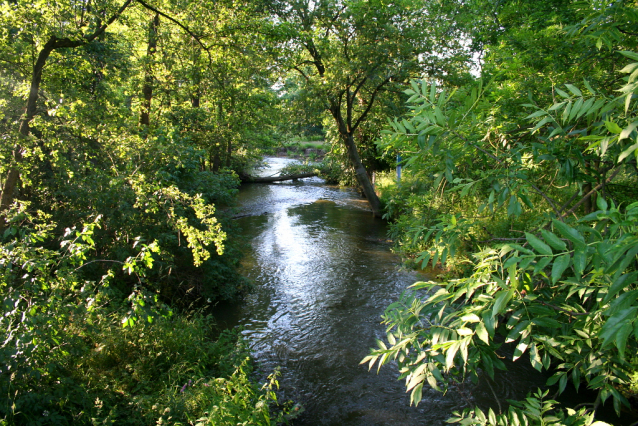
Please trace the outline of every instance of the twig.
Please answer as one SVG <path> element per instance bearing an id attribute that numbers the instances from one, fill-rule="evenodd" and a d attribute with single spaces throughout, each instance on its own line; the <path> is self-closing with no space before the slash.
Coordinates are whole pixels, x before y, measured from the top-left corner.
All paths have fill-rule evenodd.
<path id="1" fill-rule="evenodd" d="M 548 196 L 536 186 L 535 185 L 530 183 L 531 187 L 548 202 L 556 214 L 559 215 L 560 213 L 552 199 Z"/>
<path id="2" fill-rule="evenodd" d="M 499 410 L 499 414 L 502 414 L 502 408 L 500 402 L 500 401 L 490 382 L 491 382 L 491 380 L 488 376 L 487 378 L 487 382 L 490 389 L 497 403 Z"/>
<path id="3" fill-rule="evenodd" d="M 144 7 L 154 12 L 159 15 L 164 17 L 177 25 L 181 28 L 188 34 L 197 41 L 198 44 L 206 51 L 209 58 L 209 65 L 213 64 L 212 63 L 212 58 L 210 52 L 209 47 L 205 46 L 201 40 L 199 36 L 195 35 L 190 29 L 178 21 L 174 18 L 162 12 L 156 8 L 148 4 L 142 0 L 134 0 L 140 4 Z"/>
<path id="4" fill-rule="evenodd" d="M 452 131 L 453 134 L 465 142 L 469 145 L 482 152 L 502 165 L 505 163 L 500 159 L 493 154 L 484 149 L 477 145 L 471 142 L 466 138 L 461 135 L 456 131 Z M 530 183 L 530 186 L 540 195 L 545 199 L 555 212 L 557 215 L 560 214 L 553 200 L 549 197 L 535 185 Z"/>
<path id="5" fill-rule="evenodd" d="M 568 211 L 559 216 L 559 220 L 575 212 L 575 210 L 595 193 L 614 178 L 622 170 L 619 166 L 610 177 L 606 179 L 595 187 L 590 191 L 578 202 Z"/>
<path id="6" fill-rule="evenodd" d="M 519 237 L 517 238 L 493 238 L 486 240 L 480 241 L 480 243 L 486 243 L 492 241 L 520 241 L 525 240 L 527 239 L 523 237 Z"/>
<path id="7" fill-rule="evenodd" d="M 578 404 L 572 408 L 575 410 L 582 407 L 589 406 L 594 407 L 595 404 L 593 402 L 591 403 L 582 403 Z"/>
<path id="8" fill-rule="evenodd" d="M 73 271 L 76 271 L 85 266 L 95 262 L 108 262 L 115 263 L 124 264 L 124 262 L 113 260 L 104 260 L 96 259 L 98 260 L 93 260 L 85 263 L 80 266 Z"/>
<path id="9" fill-rule="evenodd" d="M 540 304 L 550 307 L 554 309 L 565 313 L 570 316 L 578 316 L 589 315 L 592 313 L 588 312 L 584 312 L 582 313 L 578 312 L 574 312 L 545 302 L 540 301 Z"/>
<path id="10" fill-rule="evenodd" d="M 559 212 L 563 212 L 576 197 L 578 196 L 579 192 L 577 189 L 575 192 L 567 202 L 566 202 L 560 207 Z"/>

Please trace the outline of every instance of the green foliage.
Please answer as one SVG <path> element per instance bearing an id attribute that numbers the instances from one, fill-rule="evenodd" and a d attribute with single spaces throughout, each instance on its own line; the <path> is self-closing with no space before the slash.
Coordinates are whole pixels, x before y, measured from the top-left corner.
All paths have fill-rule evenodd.
<path id="1" fill-rule="evenodd" d="M 297 174 L 310 173 L 316 173 L 317 170 L 315 165 L 306 163 L 293 163 L 287 165 L 281 169 L 280 174 L 282 176 L 288 176 Z"/>
<path id="2" fill-rule="evenodd" d="M 496 414 L 490 409 L 487 414 L 478 408 L 464 410 L 462 413 L 454 412 L 454 417 L 450 418 L 446 423 L 468 426 L 496 426 L 519 425 L 548 426 L 552 425 L 561 426 L 609 426 L 606 422 L 594 421 L 594 413 L 588 413 L 584 407 L 578 411 L 567 409 L 567 413 L 560 412 L 554 413 L 556 401 L 543 399 L 547 396 L 548 391 L 543 392 L 539 390 L 533 395 L 528 396 L 524 402 L 513 402 L 506 414 Z"/>
<path id="3" fill-rule="evenodd" d="M 33 217 L 24 206 L 12 213 L 0 252 L 0 290 L 3 295 L 0 356 L 0 391 L 7 397 L 0 406 L 0 419 L 12 424 L 85 424 L 108 423 L 143 425 L 156 422 L 189 424 L 200 417 L 204 424 L 226 424 L 217 421 L 246 422 L 250 424 L 271 424 L 270 405 L 276 402 L 274 376 L 261 390 L 250 381 L 251 367 L 247 348 L 236 333 L 223 333 L 215 339 L 212 319 L 199 313 L 177 315 L 142 285 L 158 248 L 156 244 L 133 244 L 138 253 L 122 262 L 86 259 L 93 248 L 98 221 L 85 225 L 82 231 L 68 230 L 59 250 L 47 249 L 57 241 L 52 232 L 56 227 L 43 212 Z M 139 284 L 125 301 L 114 290 L 115 272 L 123 269 L 137 278 Z M 84 267 L 97 262 L 109 265 L 100 283 L 85 280 L 81 272 Z"/>
<path id="4" fill-rule="evenodd" d="M 513 362 L 525 355 L 536 370 L 552 372 L 547 384 L 563 392 L 570 380 L 577 390 L 582 383 L 598 394 L 593 411 L 551 413 L 553 401 L 544 401 L 540 393 L 499 416 L 470 410 L 454 419 L 465 424 L 564 424 L 591 424 L 597 406 L 611 398 L 617 414 L 627 402 L 621 391 L 629 385 L 635 368 L 632 357 L 638 348 L 638 330 L 636 322 L 636 277 L 638 206 L 634 196 L 622 204 L 611 200 L 606 189 L 615 179 L 635 183 L 636 145 L 636 102 L 637 54 L 625 51 L 621 54 L 633 61 L 620 71 L 629 75 L 616 93 L 594 88 L 585 78 L 582 90 L 575 83 L 553 88 L 556 99 L 548 99 L 548 108 L 524 103 L 535 112 L 517 115 L 533 125 L 507 133 L 501 129 L 509 120 L 502 116 L 501 89 L 481 82 L 451 91 L 427 81 L 413 82 L 406 92 L 410 114 L 392 121 L 380 145 L 387 153 L 400 152 L 409 174 L 404 187 L 388 192 L 388 217 L 397 218 L 392 228 L 403 246 L 416 253 L 421 266 L 445 264 L 460 253 L 471 263 L 471 269 L 458 279 L 418 283 L 385 311 L 388 344 L 378 340 L 378 348 L 362 361 L 372 366 L 396 361 L 414 404 L 419 404 L 425 384 L 445 392 L 451 381 L 477 380 L 480 371 L 492 377 L 495 369 L 505 369 L 498 353 L 503 343 L 513 346 Z M 494 232 L 499 221 L 508 225 L 508 232 Z"/>
<path id="5" fill-rule="evenodd" d="M 558 383 L 561 393 L 571 379 L 576 389 L 584 380 L 590 389 L 599 391 L 601 403 L 611 396 L 617 412 L 626 401 L 616 388 L 627 383 L 633 367 L 625 356 L 638 350 L 635 315 L 637 309 L 634 264 L 638 250 L 638 240 L 635 236 L 638 229 L 638 203 L 630 205 L 623 214 L 614 206 L 608 207 L 601 201 L 604 208 L 584 218 L 574 227 L 557 220 L 553 221 L 553 231 L 543 229 L 539 236 L 527 233 L 526 242 L 531 247 L 509 244 L 476 253 L 475 271 L 471 276 L 442 283 L 417 283 L 412 288 L 427 290 L 430 296 L 424 299 L 417 293 L 406 294 L 386 310 L 384 320 L 388 325 L 389 348 L 380 342 L 380 348 L 365 359 L 371 365 L 396 360 L 412 394 L 412 403 L 419 404 L 422 387 L 426 381 L 435 389 L 445 389 L 449 380 L 463 381 L 467 377 L 477 378 L 478 370 L 492 376 L 495 368 L 504 369 L 496 351 L 500 346 L 498 335 L 516 347 L 513 356 L 514 362 L 528 351 L 531 365 L 539 371 L 552 368 L 555 372 L 547 384 Z"/>

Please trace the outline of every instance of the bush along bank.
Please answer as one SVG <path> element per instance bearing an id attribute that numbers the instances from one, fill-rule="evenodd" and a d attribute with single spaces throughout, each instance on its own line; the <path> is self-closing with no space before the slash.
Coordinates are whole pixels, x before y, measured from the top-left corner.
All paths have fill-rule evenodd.
<path id="1" fill-rule="evenodd" d="M 133 255 L 121 263 L 108 262 L 109 268 L 100 281 L 88 281 L 82 274 L 82 269 L 93 261 L 86 259 L 94 248 L 94 232 L 100 221 L 87 224 L 78 230 L 70 229 L 61 240 L 54 236 L 55 225 L 41 212 L 32 216 L 22 207 L 12 212 L 0 249 L 0 286 L 4 300 L 1 320 L 2 342 L 0 349 L 0 392 L 5 396 L 0 404 L 0 425 L 79 425 L 112 424 L 135 425 L 162 424 L 235 425 L 239 424 L 268 425 L 283 421 L 285 413 L 278 404 L 275 392 L 278 382 L 273 374 L 262 387 L 251 380 L 253 366 L 246 346 L 237 332 L 218 332 L 212 319 L 198 311 L 188 313 L 175 311 L 144 285 L 159 247 L 153 244 L 137 244 Z M 123 269 L 138 282 L 131 294 L 123 298 L 114 277 Z"/>

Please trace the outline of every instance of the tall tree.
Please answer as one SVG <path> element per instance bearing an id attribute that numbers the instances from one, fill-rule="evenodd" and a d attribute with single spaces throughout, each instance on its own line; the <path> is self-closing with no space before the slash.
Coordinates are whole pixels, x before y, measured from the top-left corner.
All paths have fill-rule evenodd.
<path id="1" fill-rule="evenodd" d="M 299 73 L 306 89 L 319 99 L 334 121 L 358 181 L 375 215 L 381 215 L 381 206 L 367 172 L 361 160 L 361 153 L 356 141 L 357 131 L 368 118 L 371 110 L 391 84 L 404 82 L 410 77 L 426 71 L 433 77 L 443 77 L 442 63 L 450 57 L 449 53 L 438 52 L 434 42 L 446 21 L 435 15 L 434 7 L 422 1 L 402 0 L 396 2 L 355 0 L 346 2 L 327 0 L 313 1 L 303 1 L 275 2 L 270 5 L 272 13 L 276 16 L 277 28 L 281 43 L 285 65 Z M 445 31 L 454 32 L 453 28 L 445 24 Z M 454 34 L 447 34 L 451 39 Z"/>
<path id="2" fill-rule="evenodd" d="M 19 165 L 23 160 L 24 151 L 23 143 L 31 134 L 30 123 L 36 115 L 41 82 L 45 65 L 53 51 L 69 48 L 76 48 L 90 43 L 97 39 L 131 4 L 134 0 L 126 0 L 118 5 L 104 2 L 98 7 L 82 6 L 78 8 L 73 2 L 60 4 L 57 8 L 43 8 L 39 11 L 34 10 L 30 5 L 17 2 L 11 5 L 6 5 L 5 19 L 9 17 L 9 22 L 34 21 L 38 22 L 41 26 L 36 37 L 31 40 L 35 46 L 42 46 L 37 49 L 36 60 L 32 66 L 29 88 L 29 92 L 24 113 L 20 121 L 18 141 L 13 150 L 12 164 L 8 170 L 2 186 L 2 193 L 0 197 L 0 214 L 4 213 L 12 203 L 20 175 Z M 4 218 L 0 222 L 0 230 L 4 229 Z M 104 23 L 105 16 L 110 16 Z"/>
<path id="3" fill-rule="evenodd" d="M 149 24 L 147 49 L 144 82 L 142 90 L 142 97 L 143 95 L 140 117 L 140 125 L 150 126 L 150 114 L 153 95 L 153 85 L 154 81 L 152 61 L 157 49 L 158 30 L 160 23 L 160 14 L 156 12 L 154 17 Z"/>

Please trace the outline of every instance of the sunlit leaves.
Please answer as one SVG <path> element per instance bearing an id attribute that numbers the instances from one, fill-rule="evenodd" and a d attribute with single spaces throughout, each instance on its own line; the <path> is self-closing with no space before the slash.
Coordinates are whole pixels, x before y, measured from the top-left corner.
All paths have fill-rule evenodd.
<path id="1" fill-rule="evenodd" d="M 529 362 L 539 371 L 549 368 L 552 357 L 562 361 L 548 384 L 557 383 L 562 391 L 571 379 L 577 386 L 583 378 L 589 382 L 589 387 L 605 392 L 619 404 L 623 401 L 622 396 L 613 390 L 612 383 L 622 383 L 629 367 L 625 361 L 619 361 L 638 348 L 635 331 L 638 327 L 638 290 L 635 283 L 636 272 L 630 269 L 638 254 L 638 239 L 633 236 L 637 225 L 638 205 L 633 205 L 618 217 L 618 208 L 600 200 L 597 205 L 605 208 L 575 227 L 557 220 L 552 223 L 555 233 L 544 228 L 539 234 L 526 233 L 526 240 L 532 250 L 511 243 L 498 251 L 492 249 L 476 254 L 476 265 L 472 276 L 438 284 L 432 283 L 415 285 L 415 289 L 430 290 L 430 295 L 407 294 L 397 303 L 390 306 L 384 316 L 389 332 L 394 334 L 390 345 L 374 352 L 363 361 L 386 363 L 390 358 L 397 359 L 400 367 L 407 374 L 418 370 L 418 374 L 410 376 L 410 388 L 415 390 L 419 383 L 436 382 L 437 387 L 445 388 L 443 380 L 425 379 L 435 366 L 440 371 L 472 377 L 478 367 L 489 373 L 497 364 L 495 359 L 486 355 L 485 346 L 495 348 L 494 337 L 498 333 L 514 345 L 513 360 L 517 360 L 529 351 Z M 594 227 L 613 216 L 623 226 L 608 227 L 606 233 L 594 232 Z M 524 266 L 522 259 L 534 258 Z"/>

